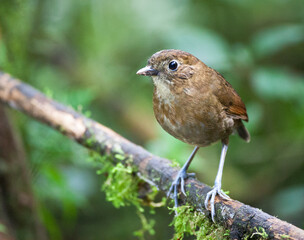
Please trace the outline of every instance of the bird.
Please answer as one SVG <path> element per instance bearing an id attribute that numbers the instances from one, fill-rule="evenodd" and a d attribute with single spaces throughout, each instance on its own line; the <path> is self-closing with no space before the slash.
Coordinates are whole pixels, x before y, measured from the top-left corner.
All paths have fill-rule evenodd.
<path id="1" fill-rule="evenodd" d="M 147 66 L 137 71 L 137 75 L 151 76 L 154 85 L 153 98 L 153 108 L 156 119 L 163 129 L 174 137 L 195 147 L 189 158 L 179 171 L 168 192 L 168 198 L 173 191 L 173 196 L 176 208 L 178 205 L 178 187 L 186 197 L 185 188 L 185 179 L 194 175 L 187 173 L 187 170 L 200 147 L 205 147 L 221 140 L 222 145 L 220 161 L 213 188 L 207 194 L 204 203 L 206 210 L 210 206 L 211 217 L 214 223 L 215 211 L 214 202 L 217 194 L 225 200 L 230 200 L 230 197 L 221 190 L 223 169 L 229 141 L 229 136 L 236 132 L 245 142 L 250 142 L 250 135 L 242 121 L 248 122 L 248 117 L 246 108 L 241 98 L 228 81 L 218 72 L 205 64 L 196 57 L 189 53 L 181 50 L 170 49 L 156 52 L 149 58 Z"/>

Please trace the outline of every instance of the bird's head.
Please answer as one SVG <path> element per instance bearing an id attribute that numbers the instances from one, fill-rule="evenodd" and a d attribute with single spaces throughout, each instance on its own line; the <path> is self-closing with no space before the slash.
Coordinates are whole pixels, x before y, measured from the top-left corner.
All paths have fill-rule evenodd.
<path id="1" fill-rule="evenodd" d="M 201 61 L 192 55 L 186 52 L 172 49 L 173 50 L 163 50 L 155 53 L 149 58 L 147 66 L 141 69 L 137 73 L 138 75 L 151 76 L 156 87 L 160 84 L 166 86 L 183 84 L 190 80 L 197 71 L 196 68 L 200 67 Z"/>

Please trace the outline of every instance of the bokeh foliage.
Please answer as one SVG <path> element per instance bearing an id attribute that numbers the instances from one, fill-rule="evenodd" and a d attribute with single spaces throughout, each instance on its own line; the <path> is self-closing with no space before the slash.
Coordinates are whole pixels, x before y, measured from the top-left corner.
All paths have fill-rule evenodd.
<path id="1" fill-rule="evenodd" d="M 304 224 L 304 31 L 304 5 L 302 0 L 278 1 L 223 0 L 207 1 L 157 0 L 153 1 L 139 0 L 94 1 L 70 0 L 0 0 L 0 69 L 25 81 L 57 100 L 72 106 L 131 140 L 148 148 L 152 152 L 184 163 L 192 148 L 172 138 L 159 127 L 153 117 L 151 98 L 153 88 L 150 80 L 135 75 L 136 70 L 145 65 L 148 57 L 160 49 L 175 48 L 191 52 L 210 66 L 220 71 L 239 93 L 246 104 L 250 120 L 247 126 L 252 136 L 251 144 L 246 144 L 236 137 L 231 137 L 223 179 L 223 188 L 229 190 L 232 197 L 257 207 L 303 228 Z M 133 239 L 132 230 L 138 229 L 140 223 L 133 208 L 122 208 L 118 210 L 105 201 L 105 197 L 99 190 L 101 182 L 88 158 L 87 151 L 54 131 L 12 110 L 12 117 L 22 136 L 31 168 L 35 192 L 39 201 L 40 211 L 52 239 Z M 220 151 L 219 143 L 201 150 L 190 168 L 196 172 L 199 179 L 212 185 L 218 164 Z M 170 239 L 173 230 L 168 227 L 171 218 L 165 208 L 156 212 L 155 235 L 146 239 Z"/>

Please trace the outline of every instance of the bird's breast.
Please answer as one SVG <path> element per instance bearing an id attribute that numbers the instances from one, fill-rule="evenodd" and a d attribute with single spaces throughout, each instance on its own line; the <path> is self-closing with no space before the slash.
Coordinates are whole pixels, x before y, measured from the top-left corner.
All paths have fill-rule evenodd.
<path id="1" fill-rule="evenodd" d="M 176 138 L 192 145 L 205 146 L 209 145 L 214 142 L 224 138 L 227 135 L 231 134 L 233 125 L 233 121 L 226 117 L 224 112 L 215 104 L 211 102 L 209 98 L 203 99 L 199 102 L 194 101 L 175 94 L 169 93 L 173 96 L 165 97 L 156 88 L 153 95 L 153 107 L 155 116 L 158 122 L 162 127 L 163 129 Z"/>

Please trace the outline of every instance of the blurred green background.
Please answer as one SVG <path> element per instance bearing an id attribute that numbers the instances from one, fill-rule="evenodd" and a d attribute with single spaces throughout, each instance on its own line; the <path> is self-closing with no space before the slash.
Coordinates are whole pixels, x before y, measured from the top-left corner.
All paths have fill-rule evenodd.
<path id="1" fill-rule="evenodd" d="M 53 98 L 77 109 L 155 154 L 184 163 L 193 148 L 168 135 L 158 125 L 153 115 L 152 104 L 153 87 L 150 79 L 135 75 L 138 69 L 144 66 L 149 56 L 161 49 L 174 48 L 190 52 L 223 74 L 239 93 L 247 107 L 250 122 L 246 125 L 253 139 L 247 144 L 236 136 L 231 137 L 223 178 L 223 188 L 230 191 L 230 197 L 268 212 L 299 227 L 304 228 L 304 5 L 302 0 L 250 0 L 216 0 L 212 1 L 184 0 L 114 0 L 0 0 L 0 69 L 27 82 Z M 47 127 L 15 111 L 9 111 L 22 137 L 30 166 L 34 191 L 39 203 L 39 211 L 51 239 L 135 239 L 132 232 L 140 228 L 140 222 L 133 207 L 115 209 L 100 190 L 101 180 L 96 174 L 94 166 L 88 160 L 88 151 Z M 219 143 L 200 150 L 190 168 L 202 182 L 212 185 L 217 171 L 221 147 Z M 173 230 L 168 225 L 172 219 L 166 208 L 161 208 L 152 217 L 156 220 L 155 235 L 145 239 L 170 239 Z"/>

